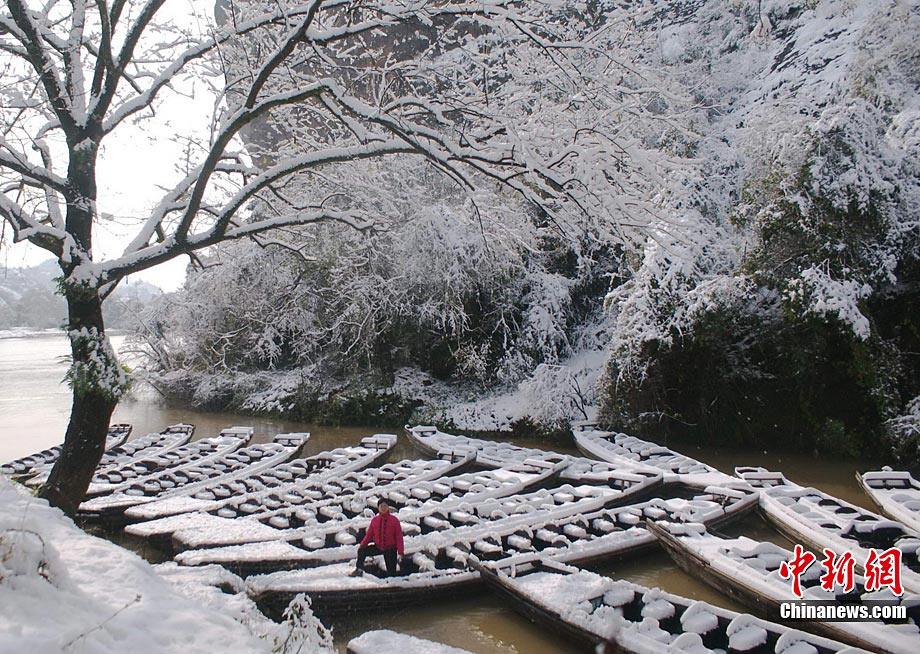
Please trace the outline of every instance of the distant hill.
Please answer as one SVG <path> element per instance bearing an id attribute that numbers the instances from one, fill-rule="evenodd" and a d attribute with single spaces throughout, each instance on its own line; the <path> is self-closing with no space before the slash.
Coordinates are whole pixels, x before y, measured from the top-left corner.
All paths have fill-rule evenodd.
<path id="1" fill-rule="evenodd" d="M 60 327 L 66 319 L 66 306 L 62 297 L 56 293 L 55 279 L 61 272 L 54 261 L 48 261 L 33 267 L 23 268 L 0 268 L 0 330 L 17 329 L 40 330 Z M 143 281 L 123 281 L 106 303 L 104 309 L 107 328 L 130 328 L 130 317 L 163 292 L 159 287 Z"/>

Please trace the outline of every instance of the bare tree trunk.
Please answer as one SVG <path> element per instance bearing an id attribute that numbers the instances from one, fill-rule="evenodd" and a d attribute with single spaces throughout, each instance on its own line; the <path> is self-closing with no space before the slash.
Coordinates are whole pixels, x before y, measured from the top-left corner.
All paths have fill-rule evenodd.
<path id="1" fill-rule="evenodd" d="M 73 399 L 71 415 L 61 453 L 39 495 L 72 517 L 85 496 L 86 491 L 105 448 L 105 443 L 111 416 L 117 403 L 113 394 L 103 386 L 93 383 L 94 379 L 74 374 L 75 370 L 93 371 L 97 368 L 100 345 L 105 343 L 100 299 L 96 291 L 78 297 L 68 297 L 69 331 L 73 361 L 70 377 L 73 388 Z M 84 334 L 99 335 L 87 339 Z"/>
<path id="2" fill-rule="evenodd" d="M 103 453 L 110 419 L 125 386 L 124 376 L 105 335 L 98 280 L 81 278 L 81 274 L 73 275 L 80 265 L 92 262 L 92 230 L 97 192 L 96 177 L 99 131 L 97 125 L 68 135 L 71 156 L 68 171 L 66 230 L 73 238 L 75 246 L 59 261 L 62 272 L 61 290 L 68 303 L 68 336 L 71 342 L 72 362 L 67 377 L 73 392 L 72 410 L 61 453 L 39 495 L 72 516 L 76 513 Z"/>

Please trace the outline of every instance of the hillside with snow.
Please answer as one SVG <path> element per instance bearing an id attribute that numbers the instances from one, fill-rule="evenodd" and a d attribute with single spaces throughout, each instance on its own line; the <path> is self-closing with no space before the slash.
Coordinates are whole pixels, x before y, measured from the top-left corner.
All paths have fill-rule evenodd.
<path id="1" fill-rule="evenodd" d="M 465 214 L 463 200 L 408 165 L 359 174 L 391 174 L 411 198 L 386 230 L 368 235 L 330 226 L 290 231 L 283 250 L 238 242 L 211 254 L 214 267 L 191 276 L 184 290 L 157 306 L 139 337 L 149 352 L 149 379 L 164 392 L 192 404 L 327 420 L 432 420 L 464 429 L 500 430 L 517 424 L 555 429 L 572 419 L 600 417 L 611 425 L 655 438 L 673 435 L 709 441 L 817 448 L 831 444 L 853 454 L 872 448 L 879 438 L 907 453 L 915 441 L 896 436 L 920 387 L 918 304 L 920 237 L 920 64 L 918 3 L 905 0 L 672 0 L 588 3 L 576 11 L 587 24 L 604 26 L 613 75 L 604 71 L 623 104 L 601 118 L 576 94 L 566 107 L 601 124 L 624 150 L 618 192 L 600 202 L 588 221 L 558 224 L 503 195 L 478 197 L 477 212 Z M 319 257 L 298 255 L 306 246 Z"/>

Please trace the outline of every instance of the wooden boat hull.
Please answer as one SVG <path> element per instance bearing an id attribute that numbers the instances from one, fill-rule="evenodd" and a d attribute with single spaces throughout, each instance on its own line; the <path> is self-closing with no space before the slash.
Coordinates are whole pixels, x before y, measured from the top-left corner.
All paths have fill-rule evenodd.
<path id="1" fill-rule="evenodd" d="M 840 555 L 847 551 L 854 557 L 857 572 L 864 572 L 863 566 L 869 555 L 868 535 L 875 529 L 883 530 L 881 539 L 870 545 L 877 549 L 886 549 L 905 539 L 913 539 L 919 537 L 900 523 L 891 521 L 877 514 L 813 488 L 806 488 L 788 480 L 781 474 L 758 468 L 736 468 L 736 473 L 760 490 L 759 511 L 766 519 L 791 540 L 818 551 L 828 548 Z M 916 558 L 909 564 L 906 553 L 902 570 L 902 582 L 905 590 L 912 593 L 920 593 L 920 573 L 916 566 Z M 851 529 L 859 529 L 854 538 Z"/>
<path id="2" fill-rule="evenodd" d="M 438 586 L 420 586 L 396 587 L 369 594 L 358 592 L 353 593 L 313 591 L 309 593 L 312 611 L 318 616 L 325 618 L 357 613 L 366 613 L 374 610 L 403 608 L 431 601 L 442 601 L 447 590 Z M 264 595 L 256 596 L 255 601 L 259 609 L 273 619 L 279 619 L 291 601 L 300 593 L 296 591 L 276 592 Z M 479 574 L 471 573 L 463 579 L 453 581 L 449 588 L 450 597 L 462 597 L 483 590 Z"/>
<path id="3" fill-rule="evenodd" d="M 44 467 L 53 465 L 60 456 L 61 445 L 57 445 L 0 465 L 0 472 L 17 481 L 26 481 Z M 127 424 L 119 423 L 110 426 L 106 437 L 105 452 L 125 444 L 131 433 L 133 427 Z"/>
<path id="4" fill-rule="evenodd" d="M 146 495 L 130 495 L 124 491 L 134 486 L 167 476 L 180 473 L 197 466 L 203 466 L 233 453 L 246 445 L 251 437 L 251 430 L 243 436 L 226 429 L 220 436 L 195 442 L 186 447 L 195 448 L 187 461 L 178 461 L 174 464 L 148 475 L 143 475 L 120 484 L 113 492 L 90 499 L 80 505 L 78 516 L 83 519 L 97 521 L 105 527 L 112 529 L 121 527 L 131 521 L 123 513 L 128 507 L 151 500 Z M 206 441 L 211 450 L 200 449 Z"/>
<path id="5" fill-rule="evenodd" d="M 689 550 L 681 545 L 680 540 L 665 529 L 654 523 L 649 523 L 648 528 L 655 536 L 662 547 L 683 571 L 705 583 L 717 591 L 752 609 L 763 618 L 774 621 L 779 620 L 781 601 L 764 595 L 740 583 L 739 579 L 711 565 L 709 561 L 698 553 Z M 802 622 L 801 629 L 860 648 L 885 654 L 888 650 L 878 647 L 872 640 L 855 637 L 850 631 L 838 629 L 833 622 Z"/>
<path id="6" fill-rule="evenodd" d="M 197 498 L 173 498 L 138 506 L 132 512 L 145 520 L 126 527 L 130 535 L 148 539 L 155 539 L 163 548 L 175 553 L 189 548 L 219 546 L 237 542 L 225 538 L 216 540 L 207 538 L 207 531 L 221 530 L 234 523 L 230 518 L 238 516 L 240 504 L 247 502 L 262 503 L 267 497 L 279 497 L 283 494 L 352 478 L 388 454 L 395 442 L 395 435 L 386 447 L 361 445 L 356 447 L 338 448 L 280 465 L 254 477 L 238 480 L 250 491 L 237 494 L 232 488 L 224 487 L 220 499 L 208 500 Z M 223 515 L 228 510 L 232 516 Z M 454 465 L 463 465 L 462 461 Z"/>
<path id="7" fill-rule="evenodd" d="M 862 565 L 866 557 L 859 554 L 861 548 L 844 543 L 840 543 L 841 539 L 836 537 L 828 538 L 824 537 L 817 531 L 795 521 L 789 520 L 771 506 L 769 498 L 762 498 L 758 508 L 761 515 L 792 542 L 801 544 L 816 551 L 820 551 L 827 547 L 833 549 L 839 554 L 845 551 L 852 551 L 857 562 L 857 570 L 862 572 Z M 906 574 L 902 574 L 905 590 L 912 592 L 920 592 L 920 576 L 905 567 Z"/>
<path id="8" fill-rule="evenodd" d="M 537 554 L 557 562 L 584 565 L 602 560 L 609 561 L 626 557 L 657 545 L 656 539 L 647 531 L 637 527 L 641 517 L 678 512 L 692 520 L 709 524 L 737 517 L 753 507 L 756 497 L 753 493 L 740 498 L 729 495 L 729 489 L 719 489 L 732 504 L 726 508 L 710 494 L 704 494 L 692 510 L 682 499 L 656 500 L 639 505 L 604 509 L 590 513 L 562 513 L 550 511 L 541 515 L 526 514 L 488 524 L 454 529 L 441 533 L 436 547 L 423 539 L 414 543 L 407 542 L 407 556 L 437 550 L 437 554 L 446 553 L 449 548 L 490 538 L 501 540 L 501 551 L 490 558 L 499 561 L 527 554 Z M 389 606 L 391 602 L 423 601 L 434 594 L 452 592 L 456 586 L 462 590 L 479 582 L 477 571 L 445 569 L 432 573 L 420 573 L 418 578 L 403 577 L 396 582 L 378 581 L 374 578 L 365 582 L 348 579 L 349 564 L 341 561 L 332 565 L 249 578 L 250 593 L 260 601 L 279 605 L 302 592 L 311 596 L 314 607 L 328 613 Z M 572 540 L 557 544 L 554 534 L 540 535 L 542 530 L 563 534 L 569 524 L 585 526 L 580 534 L 572 534 Z M 530 532 L 532 541 L 525 553 L 510 542 L 510 536 Z M 425 589 L 414 594 L 402 592 L 406 586 Z M 602 530 L 597 521 L 604 521 L 617 527 Z M 475 567 L 474 560 L 467 556 L 465 565 Z M 281 596 L 280 601 L 269 596 Z M 475 580 L 466 579 L 470 573 Z"/>
<path id="9" fill-rule="evenodd" d="M 586 424 L 573 425 L 572 434 L 576 447 L 587 456 L 599 459 L 618 466 L 657 471 L 663 475 L 664 483 L 678 483 L 700 489 L 713 485 L 732 483 L 733 477 L 697 460 L 665 447 L 623 434 L 600 431 Z"/>
<path id="10" fill-rule="evenodd" d="M 344 513 L 342 505 L 357 502 L 366 504 L 377 489 L 389 493 L 409 490 L 415 484 L 432 483 L 454 469 L 449 463 L 443 467 L 422 469 L 410 478 L 398 480 L 389 484 L 381 483 L 364 488 L 350 489 L 337 496 L 324 495 L 321 499 L 301 502 L 236 518 L 225 518 L 218 515 L 208 514 L 205 522 L 185 528 L 179 528 L 171 531 L 172 547 L 177 553 L 188 550 L 225 547 L 261 542 L 277 541 L 290 533 L 290 521 L 300 510 L 314 515 L 303 526 L 294 528 L 300 530 L 332 522 L 338 518 L 331 515 L 326 519 L 320 515 L 323 511 Z M 399 461 L 379 468 L 371 468 L 354 474 L 367 477 L 376 470 L 400 465 Z M 288 525 L 272 526 L 271 520 L 283 516 Z M 363 483 L 368 484 L 366 478 Z"/>
<path id="11" fill-rule="evenodd" d="M 565 620 L 559 612 L 533 603 L 520 593 L 517 587 L 508 583 L 496 570 L 486 566 L 481 566 L 479 570 L 482 579 L 489 589 L 501 597 L 516 611 L 534 623 L 542 625 L 572 642 L 573 648 L 586 653 L 594 651 L 595 647 L 602 642 L 595 634 L 569 621 Z"/>
<path id="12" fill-rule="evenodd" d="M 623 581 L 614 580 L 537 556 L 529 555 L 481 566 L 481 574 L 486 583 L 508 600 L 513 607 L 534 621 L 543 624 L 586 648 L 598 644 L 607 652 L 613 651 L 634 654 L 653 654 L 675 651 L 731 651 L 784 651 L 791 645 L 808 644 L 797 649 L 828 654 L 849 649 L 841 643 L 701 602 Z"/>
<path id="13" fill-rule="evenodd" d="M 149 434 L 135 439 L 129 443 L 120 445 L 106 451 L 97 467 L 86 493 L 85 498 L 91 498 L 105 493 L 98 488 L 99 474 L 116 469 L 130 463 L 158 457 L 189 442 L 194 432 L 194 425 L 173 425 L 162 432 Z M 40 469 L 25 482 L 28 487 L 39 488 L 49 477 L 51 469 L 50 465 Z"/>
<path id="14" fill-rule="evenodd" d="M 863 475 L 857 472 L 855 475 L 860 488 L 864 491 L 883 514 L 892 519 L 901 523 L 916 533 L 920 534 L 920 512 L 912 512 L 895 502 L 889 501 L 874 488 L 869 485 Z M 920 489 L 912 487 L 911 490 L 920 491 Z M 911 482 L 915 481 L 910 476 Z"/>

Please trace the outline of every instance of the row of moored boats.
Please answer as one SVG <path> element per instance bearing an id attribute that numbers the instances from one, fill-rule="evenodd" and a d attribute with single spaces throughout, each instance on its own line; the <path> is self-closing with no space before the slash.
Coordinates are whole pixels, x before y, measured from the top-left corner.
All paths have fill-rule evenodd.
<path id="1" fill-rule="evenodd" d="M 733 476 L 670 449 L 630 436 L 600 430 L 590 423 L 576 423 L 572 432 L 583 457 L 444 433 L 433 427 L 406 428 L 407 437 L 427 458 L 386 462 L 398 440 L 392 433 L 369 436 L 356 445 L 303 455 L 309 433 L 280 434 L 269 443 L 252 443 L 253 429 L 232 426 L 216 436 L 194 440 L 194 426 L 182 424 L 130 440 L 129 425 L 114 425 L 79 515 L 155 544 L 175 558 L 162 568 L 164 574 L 196 574 L 231 590 L 245 590 L 269 615 L 279 615 L 295 595 L 308 594 L 317 613 L 327 615 L 430 601 L 488 585 L 526 615 L 567 635 L 575 643 L 631 652 L 768 652 L 793 654 L 836 652 L 856 648 L 884 652 L 920 652 L 920 484 L 908 473 L 885 469 L 860 475 L 860 483 L 885 515 L 874 513 L 761 468 L 737 468 Z M 877 599 L 906 606 L 908 622 L 802 622 L 804 631 L 583 570 L 581 566 L 616 560 L 662 545 L 680 567 L 766 617 L 778 615 L 778 604 L 796 599 L 778 568 L 793 552 L 772 543 L 723 536 L 718 527 L 757 509 L 792 540 L 812 549 L 849 553 L 857 563 L 856 588 L 844 594 L 822 590 L 816 566 L 801 578 L 806 598 L 841 604 Z M 350 576 L 356 554 L 379 499 L 388 500 L 405 532 L 405 554 L 399 575 L 387 576 L 382 563 L 372 556 L 363 576 Z M 904 596 L 865 588 L 863 565 L 870 549 L 902 552 Z M 44 483 L 61 449 L 52 448 L 1 466 L 0 471 L 32 487 Z M 366 635 L 349 645 L 349 651 L 408 651 L 407 636 L 383 632 Z"/>

